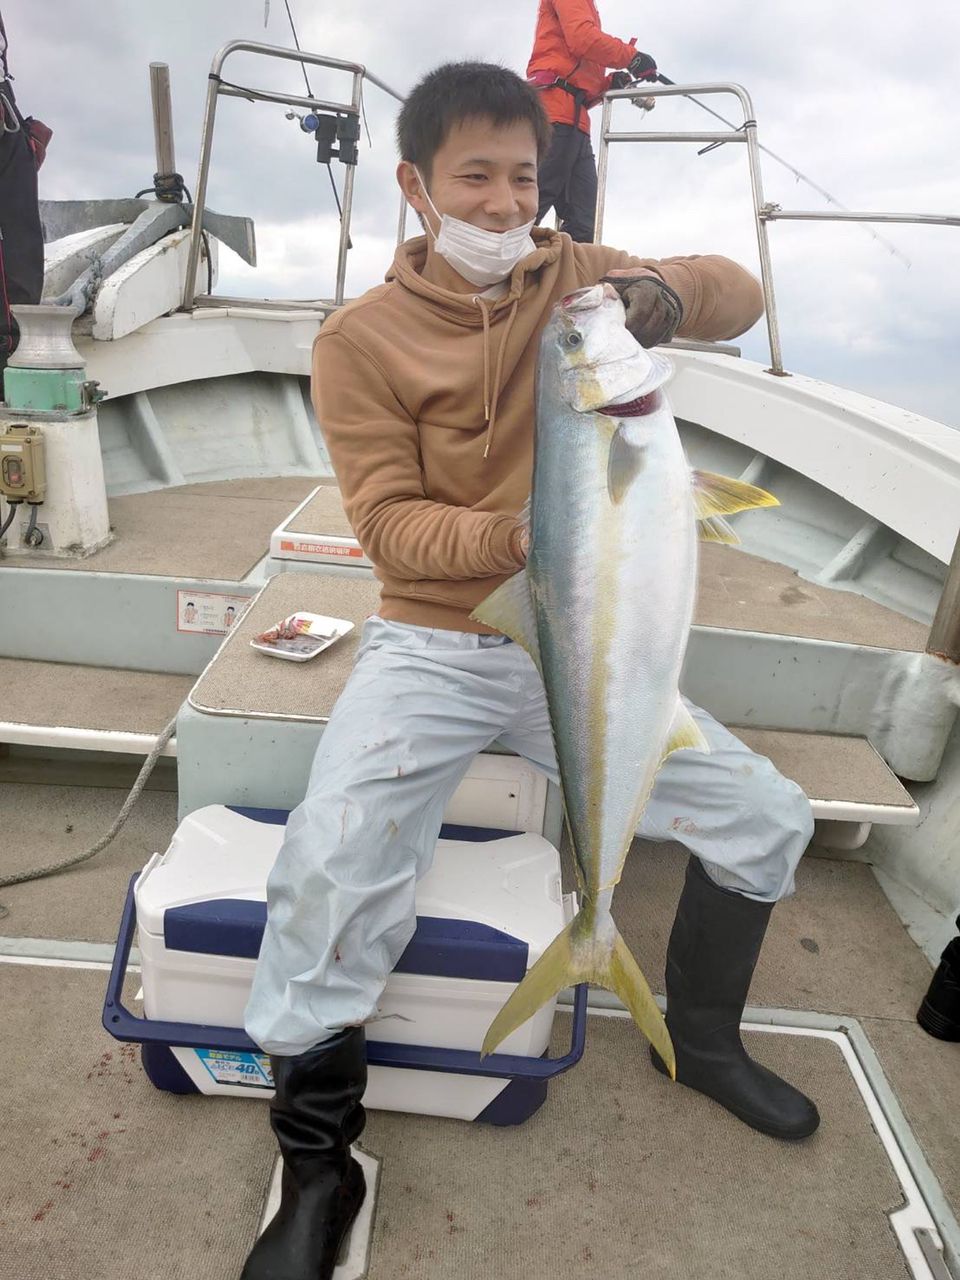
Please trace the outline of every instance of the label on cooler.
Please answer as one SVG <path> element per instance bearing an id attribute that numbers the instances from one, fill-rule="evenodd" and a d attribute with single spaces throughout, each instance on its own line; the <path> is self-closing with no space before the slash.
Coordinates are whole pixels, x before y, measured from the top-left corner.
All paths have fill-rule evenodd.
<path id="1" fill-rule="evenodd" d="M 196 1049 L 196 1055 L 216 1083 L 243 1086 L 255 1089 L 273 1089 L 274 1084 L 267 1055 L 246 1052 L 205 1049 Z"/>

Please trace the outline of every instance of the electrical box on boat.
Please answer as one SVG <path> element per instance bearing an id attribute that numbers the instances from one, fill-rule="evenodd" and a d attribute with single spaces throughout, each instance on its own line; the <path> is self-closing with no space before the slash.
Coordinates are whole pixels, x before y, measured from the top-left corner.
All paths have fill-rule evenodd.
<path id="1" fill-rule="evenodd" d="M 366 1030 L 374 1065 L 379 1051 L 389 1064 L 370 1066 L 365 1106 L 505 1124 L 521 1122 L 545 1100 L 546 1080 L 462 1074 L 457 1063 L 477 1054 L 487 1029 L 512 989 L 574 914 L 574 901 L 562 895 L 558 851 L 540 836 L 446 826 L 437 845 L 433 865 L 416 887 L 417 932 L 387 984 L 377 1015 Z M 157 1086 L 175 1091 L 268 1098 L 273 1090 L 267 1056 L 217 1043 L 216 1028 L 240 1028 L 266 918 L 266 879 L 280 849 L 287 813 L 275 810 L 246 810 L 214 805 L 194 811 L 181 822 L 166 853 L 153 857 L 130 890 L 134 893 L 142 969 L 143 1025 L 176 1024 L 211 1032 L 208 1046 L 179 1048 L 175 1028 L 165 1025 L 165 1044 L 136 1033 L 121 1038 L 143 1040 L 144 1069 Z M 516 1055 L 540 1067 L 549 1043 L 556 1006 L 553 1000 L 499 1047 L 497 1055 Z M 425 1048 L 428 1070 L 390 1062 L 391 1052 L 414 1061 Z"/>
<path id="2" fill-rule="evenodd" d="M 36 426 L 10 425 L 0 436 L 0 493 L 10 501 L 42 502 L 45 495 L 45 474 L 42 432 Z"/>

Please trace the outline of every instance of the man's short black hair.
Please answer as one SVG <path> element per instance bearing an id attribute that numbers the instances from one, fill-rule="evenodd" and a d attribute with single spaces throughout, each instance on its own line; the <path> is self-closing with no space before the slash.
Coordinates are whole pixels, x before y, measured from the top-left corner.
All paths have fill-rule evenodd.
<path id="1" fill-rule="evenodd" d="M 505 126 L 524 121 L 529 123 L 535 135 L 539 160 L 543 160 L 550 143 L 551 127 L 537 91 L 511 70 L 495 64 L 467 61 L 443 65 L 431 72 L 415 86 L 402 107 L 397 121 L 397 138 L 401 159 L 415 163 L 425 178 L 429 179 L 433 158 L 453 127 L 469 119 L 489 119 L 496 125 Z"/>

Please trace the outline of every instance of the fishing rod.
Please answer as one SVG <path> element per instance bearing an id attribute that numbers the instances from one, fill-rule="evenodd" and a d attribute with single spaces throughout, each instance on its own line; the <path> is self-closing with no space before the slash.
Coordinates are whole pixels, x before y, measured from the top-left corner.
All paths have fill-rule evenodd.
<path id="1" fill-rule="evenodd" d="M 797 180 L 804 183 L 822 197 L 831 205 L 842 211 L 850 212 L 849 207 L 845 205 L 824 188 L 771 149 L 758 142 L 758 148 L 793 174 Z M 860 228 L 889 251 L 891 255 L 901 260 L 907 268 L 912 267 L 912 262 L 892 243 L 869 226 L 859 223 Z M 737 126 L 721 114 L 696 97 L 690 94 L 682 95 L 735 131 L 742 132 L 745 126 Z M 656 80 L 666 86 L 675 87 L 676 82 L 658 72 Z M 712 150 L 726 144 L 714 141 L 699 151 L 697 155 L 703 155 Z"/>

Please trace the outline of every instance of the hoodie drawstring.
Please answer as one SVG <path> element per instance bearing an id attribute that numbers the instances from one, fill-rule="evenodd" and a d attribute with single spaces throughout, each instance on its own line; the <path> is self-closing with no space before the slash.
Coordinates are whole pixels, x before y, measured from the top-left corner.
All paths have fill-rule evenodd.
<path id="1" fill-rule="evenodd" d="M 504 332 L 499 346 L 493 381 L 492 404 L 489 373 L 490 359 L 490 324 L 489 311 L 480 298 L 476 296 L 475 300 L 481 311 L 483 326 L 483 394 L 486 431 L 486 439 L 483 458 L 487 458 L 491 450 L 501 387 L 501 380 L 506 348 L 510 332 L 517 315 L 519 306 L 519 298 L 514 299 L 504 327 Z"/>
<path id="2" fill-rule="evenodd" d="M 489 382 L 489 345 L 490 329 L 489 310 L 477 296 L 475 301 L 481 311 L 483 330 L 483 395 L 484 417 L 485 425 L 489 425 L 490 413 Z"/>

